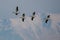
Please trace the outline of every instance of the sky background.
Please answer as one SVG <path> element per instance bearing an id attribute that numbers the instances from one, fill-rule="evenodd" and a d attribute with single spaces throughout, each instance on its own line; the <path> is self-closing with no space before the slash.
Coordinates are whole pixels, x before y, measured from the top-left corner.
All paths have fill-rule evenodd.
<path id="1" fill-rule="evenodd" d="M 35 10 L 37 14 L 38 12 L 41 13 L 48 13 L 46 12 L 50 13 L 48 12 L 53 13 L 60 13 L 60 0 L 0 0 L 0 18 L 6 18 L 13 17 L 14 16 L 15 18 L 14 14 L 11 12 L 15 11 L 16 6 L 18 5 L 19 6 L 20 16 L 23 12 L 24 13 L 28 16 L 29 15 L 31 15 Z M 17 4 L 17 2 L 18 2 L 18 3 Z"/>
<path id="2" fill-rule="evenodd" d="M 60 0 L 0 0 L 0 40 L 60 40 Z M 20 14 L 18 16 L 14 15 L 13 11 L 14 13 L 15 11 L 15 9 L 18 4 Z M 20 18 L 23 13 L 27 14 L 26 15 L 25 21 L 24 24 L 21 20 L 21 18 Z M 32 14 L 35 10 L 36 13 L 35 17 L 36 16 L 34 20 L 35 21 L 31 21 L 30 19 L 32 15 Z M 49 13 L 51 16 L 47 24 L 45 23 L 45 19 L 43 18 L 47 18 L 46 17 Z"/>

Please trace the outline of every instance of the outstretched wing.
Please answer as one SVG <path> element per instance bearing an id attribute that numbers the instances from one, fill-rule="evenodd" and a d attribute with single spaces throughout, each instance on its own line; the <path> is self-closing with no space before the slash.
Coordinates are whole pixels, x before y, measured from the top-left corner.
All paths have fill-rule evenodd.
<path id="1" fill-rule="evenodd" d="M 25 18 L 26 17 L 19 17 L 22 18 L 22 22 L 24 22 Z"/>
<path id="2" fill-rule="evenodd" d="M 45 22 L 46 24 L 48 21 L 48 19 L 46 19 Z"/>
<path id="3" fill-rule="evenodd" d="M 33 21 L 35 17 L 35 15 L 33 16 L 31 16 L 31 20 Z"/>
<path id="4" fill-rule="evenodd" d="M 20 11 L 18 9 L 18 5 L 16 8 L 16 12 Z"/>
<path id="5" fill-rule="evenodd" d="M 35 17 L 31 17 L 32 22 L 34 18 Z"/>

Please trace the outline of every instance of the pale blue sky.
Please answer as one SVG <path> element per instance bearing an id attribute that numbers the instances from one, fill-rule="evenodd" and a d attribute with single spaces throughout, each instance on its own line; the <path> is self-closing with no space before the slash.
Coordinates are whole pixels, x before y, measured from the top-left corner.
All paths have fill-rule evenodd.
<path id="1" fill-rule="evenodd" d="M 20 15 L 25 12 L 27 16 L 28 15 L 31 15 L 33 12 L 34 11 L 42 13 L 51 12 L 56 13 L 60 13 L 60 0 L 4 0 L 0 0 L 0 18 L 8 18 L 14 15 L 13 14 L 12 12 L 15 11 L 15 7 L 18 5 L 19 7 Z M 18 3 L 16 2 L 18 1 Z"/>
<path id="2" fill-rule="evenodd" d="M 46 14 L 45 13 L 51 12 L 50 13 L 57 13 L 57 14 L 60 13 L 60 0 L 0 0 L 0 40 L 23 40 L 25 38 L 26 39 L 27 36 L 27 39 L 30 39 L 30 40 L 37 40 L 37 38 L 40 39 L 41 38 L 41 40 L 46 40 L 47 39 L 47 40 L 50 39 L 50 40 L 52 39 L 52 40 L 54 39 L 57 40 L 58 39 L 59 40 L 59 37 L 60 37 L 60 27 L 59 26 L 60 26 L 60 24 L 58 26 L 56 29 L 51 27 L 51 24 L 53 23 L 55 27 L 55 23 L 50 20 L 49 20 L 47 24 L 45 23 L 43 18 L 45 18 L 46 17 Z M 38 20 L 39 18 L 36 18 L 36 20 L 33 23 L 31 23 L 29 19 L 27 20 L 27 24 L 25 23 L 25 26 L 23 27 L 23 24 L 21 23 L 20 25 L 20 22 L 19 22 L 20 19 L 19 20 L 17 19 L 15 20 L 16 24 L 17 27 L 14 26 L 15 24 L 13 26 L 12 23 L 14 23 L 14 21 L 12 21 L 10 19 L 12 19 L 13 18 L 13 20 L 14 20 L 14 18 L 15 18 L 22 15 L 22 13 L 25 13 L 27 17 L 29 16 L 30 17 L 34 11 L 36 11 L 36 14 L 39 13 L 41 14 L 40 17 L 43 19 L 42 21 Z M 19 11 L 20 11 L 20 14 L 17 16 L 14 15 L 12 12 L 15 11 L 15 9 L 17 5 L 19 6 Z M 11 27 L 15 27 L 16 30 L 16 34 L 15 31 L 13 30 L 14 28 L 11 29 Z M 43 28 L 46 28 L 46 29 L 42 29 L 40 28 L 41 25 L 43 26 Z M 56 34 L 56 31 L 59 31 L 58 33 L 59 33 L 59 34 Z M 58 22 L 58 19 L 56 15 L 57 20 L 56 20 L 57 22 L 56 23 Z M 27 29 L 25 30 L 24 27 L 27 27 Z M 43 23 L 40 25 L 39 22 Z M 20 36 L 21 33 L 24 35 Z M 41 31 L 45 31 L 43 33 Z M 17 22 L 16 20 L 18 20 Z M 35 30 L 34 28 L 36 28 Z M 40 38 L 38 38 L 39 36 Z M 60 23 L 60 20 L 59 23 Z M 35 23 L 33 24 L 33 23 Z M 20 27 L 22 27 L 20 28 Z M 5 29 L 5 28 L 7 28 Z M 48 29 L 46 30 L 46 29 Z M 51 29 L 53 29 L 51 30 Z M 17 2 L 18 2 L 18 3 Z M 54 17 L 53 17 L 54 18 Z M 53 20 L 54 20 L 54 19 Z M 37 20 L 37 21 L 36 21 Z M 29 21 L 29 22 L 28 22 Z M 19 22 L 19 23 L 18 22 Z M 29 23 L 29 24 L 28 24 Z M 21 24 L 22 24 L 22 25 Z M 27 24 L 28 24 L 28 25 Z M 21 30 L 20 30 L 21 29 Z M 54 29 L 55 29 L 55 30 Z M 53 38 L 52 38 L 53 37 Z M 58 37 L 58 38 L 57 37 Z M 43 39 L 44 38 L 44 39 Z"/>

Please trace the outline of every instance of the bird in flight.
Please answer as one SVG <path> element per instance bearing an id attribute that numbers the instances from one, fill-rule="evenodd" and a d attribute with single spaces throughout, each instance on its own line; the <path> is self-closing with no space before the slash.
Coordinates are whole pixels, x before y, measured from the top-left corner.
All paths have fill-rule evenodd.
<path id="1" fill-rule="evenodd" d="M 34 11 L 31 17 L 32 22 L 35 17 L 35 13 Z"/>
<path id="2" fill-rule="evenodd" d="M 19 18 L 22 18 L 22 22 L 24 22 L 25 18 L 25 12 L 24 14 L 23 12 L 22 17 Z"/>
<path id="3" fill-rule="evenodd" d="M 50 17 L 50 15 L 48 15 L 45 21 L 45 23 L 47 23 Z"/>
<path id="4" fill-rule="evenodd" d="M 16 7 L 16 11 L 12 13 L 15 13 L 15 15 L 18 15 L 19 13 L 18 14 L 19 10 L 17 5 Z"/>

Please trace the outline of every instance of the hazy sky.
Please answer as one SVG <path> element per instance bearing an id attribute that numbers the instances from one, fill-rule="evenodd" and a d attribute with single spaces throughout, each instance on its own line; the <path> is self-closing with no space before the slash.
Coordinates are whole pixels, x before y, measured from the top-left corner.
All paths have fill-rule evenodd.
<path id="1" fill-rule="evenodd" d="M 14 16 L 12 12 L 15 11 L 15 7 L 18 5 L 19 6 L 20 16 L 23 12 L 24 13 L 27 15 L 31 15 L 33 12 L 34 11 L 38 12 L 43 13 L 49 12 L 60 13 L 60 0 L 0 0 L 0 18 L 8 18 Z M 17 2 L 18 2 L 18 3 L 17 4 Z"/>
<path id="2" fill-rule="evenodd" d="M 25 39 L 29 40 L 27 39 L 32 40 L 60 40 L 60 0 L 0 0 L 0 40 L 22 40 L 24 39 L 27 40 Z M 53 13 L 57 13 L 52 15 L 51 13 L 50 20 L 49 19 L 48 23 L 45 23 L 44 17 L 45 19 L 48 14 L 44 14 L 49 12 Z M 35 20 L 34 21 L 30 21 L 32 20 L 30 19 L 32 14 L 35 10 L 37 15 L 37 13 L 41 16 L 36 15 Z M 15 11 L 15 9 L 18 4 L 20 13 L 18 16 L 14 15 L 13 11 L 14 13 Z M 25 13 L 26 14 L 26 18 L 24 22 L 21 21 L 21 18 L 18 17 L 22 15 L 22 13 Z M 17 17 L 19 18 L 16 18 Z"/>

